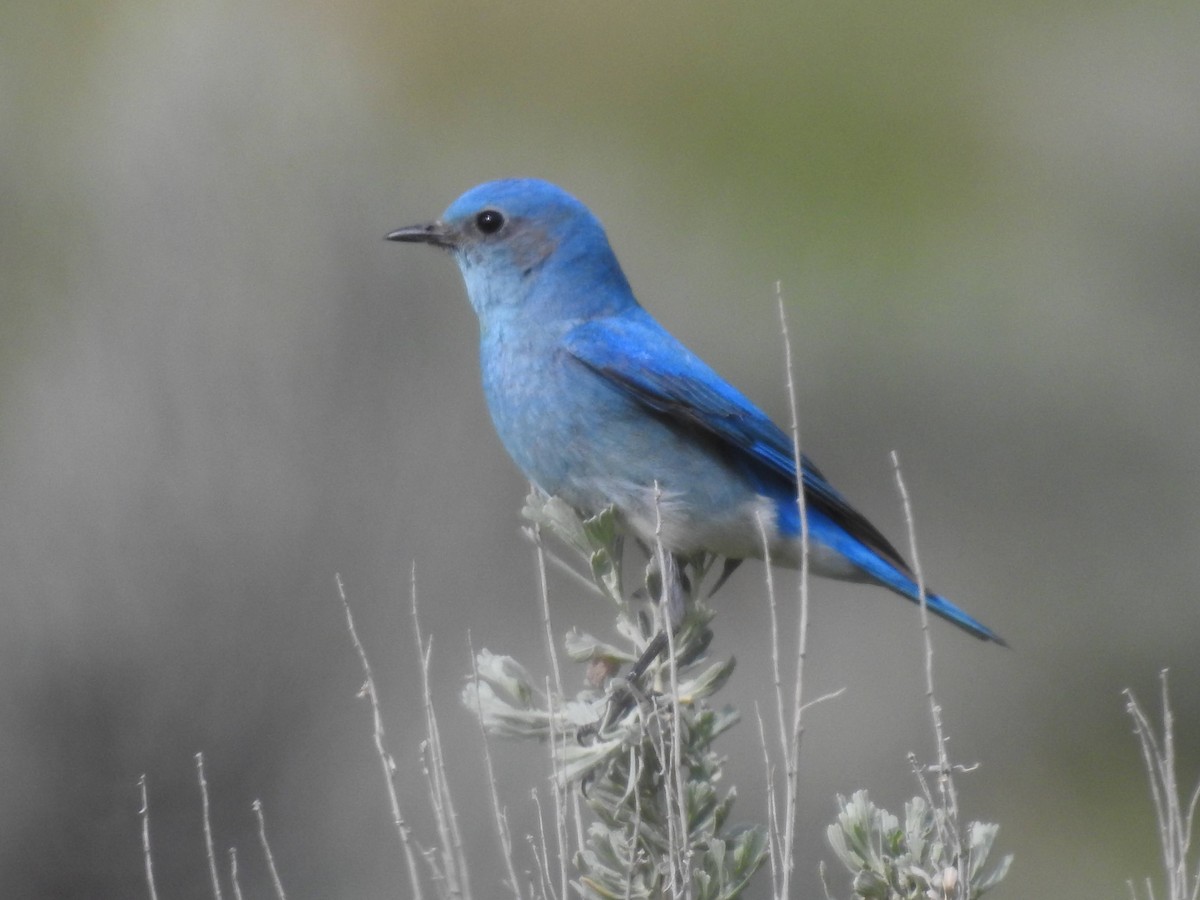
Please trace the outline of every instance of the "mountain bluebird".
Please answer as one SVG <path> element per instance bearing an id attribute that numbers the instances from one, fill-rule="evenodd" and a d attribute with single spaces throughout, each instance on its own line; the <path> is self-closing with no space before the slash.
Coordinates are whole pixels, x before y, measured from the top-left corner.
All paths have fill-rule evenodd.
<path id="1" fill-rule="evenodd" d="M 703 551 L 734 561 L 764 555 L 763 530 L 772 562 L 794 567 L 801 564 L 801 519 L 793 441 L 748 399 L 672 336 L 637 302 L 599 221 L 581 202 L 554 185 L 539 180 L 515 179 L 481 184 L 458 198 L 436 222 L 394 230 L 388 240 L 430 244 L 453 252 L 480 324 L 482 385 L 498 436 L 519 468 L 539 488 L 589 515 L 613 506 L 623 527 L 649 545 L 660 539 L 665 550 L 681 560 Z M 915 602 L 920 599 L 913 571 L 892 544 L 828 482 L 818 468 L 802 456 L 801 467 L 811 571 L 824 577 L 879 584 Z M 977 637 L 1003 644 L 998 635 L 941 596 L 926 592 L 928 609 Z M 675 627 L 682 613 L 675 609 L 670 618 Z"/>

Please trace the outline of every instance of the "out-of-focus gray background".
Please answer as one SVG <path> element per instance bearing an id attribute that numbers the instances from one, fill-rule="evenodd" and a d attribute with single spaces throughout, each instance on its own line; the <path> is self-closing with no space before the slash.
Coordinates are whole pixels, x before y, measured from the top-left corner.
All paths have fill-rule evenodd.
<path id="1" fill-rule="evenodd" d="M 477 727 L 456 699 L 469 666 L 467 643 L 541 659 L 535 570 L 517 527 L 525 486 L 493 436 L 478 386 L 475 323 L 450 259 L 381 240 L 386 230 L 434 217 L 463 189 L 488 178 L 528 173 L 563 183 L 601 216 L 640 298 L 663 322 L 778 418 L 786 409 L 773 283 L 780 281 L 792 317 L 805 447 L 855 502 L 903 542 L 888 452 L 902 456 L 929 580 L 1012 641 L 1007 652 L 937 627 L 937 673 L 955 758 L 984 765 L 960 782 L 966 814 L 1001 822 L 1000 848 L 1018 855 L 1005 896 L 1112 897 L 1159 866 L 1149 798 L 1119 691 L 1130 685 L 1152 702 L 1159 668 L 1172 667 L 1183 773 L 1190 783 L 1200 758 L 1200 53 L 1200 6 L 1180 3 L 906 4 L 166 2 L 6 4 L 0 12 L 0 887 L 3 897 L 141 897 L 136 777 L 148 774 L 158 883 L 164 897 L 208 897 L 192 753 L 206 751 L 217 847 L 239 846 L 247 891 L 267 890 L 249 804 L 261 797 L 289 896 L 382 898 L 407 890 L 333 579 L 342 572 L 378 675 L 401 774 L 402 801 L 424 844 L 434 842 L 418 763 L 422 721 L 407 593 L 415 559 L 451 773 L 482 895 L 497 896 L 496 844 L 485 808 Z M 914 609 L 879 590 L 816 583 L 809 688 L 847 692 L 809 716 L 800 817 L 802 888 L 811 895 L 836 794 L 864 786 L 894 809 L 914 790 L 904 754 L 930 755 Z M 768 689 L 760 567 L 748 564 L 718 599 L 716 651 L 740 658 L 731 697 L 747 714 Z M 499 745 L 496 760 L 522 848 L 542 767 L 523 747 Z M 751 723 L 725 741 L 741 819 L 761 819 L 760 758 Z M 608 618 L 565 579 L 552 581 L 558 629 Z"/>

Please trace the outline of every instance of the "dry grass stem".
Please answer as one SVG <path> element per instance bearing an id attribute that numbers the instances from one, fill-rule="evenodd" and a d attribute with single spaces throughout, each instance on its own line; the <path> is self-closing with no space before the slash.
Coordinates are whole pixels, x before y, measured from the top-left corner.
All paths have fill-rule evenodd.
<path id="1" fill-rule="evenodd" d="M 234 900 L 244 900 L 239 878 L 238 861 L 236 847 L 229 848 L 230 868 L 230 877 Z"/>
<path id="2" fill-rule="evenodd" d="M 257 799 L 251 804 L 257 820 L 258 835 L 277 900 L 286 900 L 286 896 L 266 833 L 265 818 L 261 801 Z"/>
<path id="3" fill-rule="evenodd" d="M 803 463 L 800 434 L 799 411 L 789 330 L 781 283 L 776 281 L 776 292 L 781 334 L 785 355 L 785 368 L 795 469 L 797 473 L 797 498 L 800 527 L 801 558 L 799 588 L 799 617 L 797 637 L 792 719 L 789 745 L 785 755 L 786 779 L 784 842 L 782 854 L 780 898 L 785 900 L 791 896 L 790 879 L 795 863 L 795 826 L 799 787 L 798 775 L 800 750 L 803 731 L 803 687 L 804 665 L 807 653 L 809 613 L 809 526 L 804 492 Z"/>
<path id="4" fill-rule="evenodd" d="M 141 774 L 138 781 L 141 801 L 139 812 L 141 823 L 142 844 L 145 874 L 150 900 L 157 900 L 157 894 L 153 870 L 150 837 L 147 782 L 145 774 Z"/>
<path id="5" fill-rule="evenodd" d="M 935 738 L 937 758 L 937 782 L 942 806 L 948 811 L 945 821 L 938 819 L 939 838 L 952 850 L 952 858 L 958 861 L 960 882 L 968 883 L 967 860 L 964 858 L 958 826 L 958 801 L 941 713 L 941 708 L 935 698 L 933 663 L 933 647 L 924 577 L 917 546 L 915 520 L 907 488 L 902 475 L 898 454 L 894 450 L 891 455 L 897 487 L 901 499 L 909 542 L 909 553 L 918 589 L 924 652 L 926 692 Z"/>
<path id="6" fill-rule="evenodd" d="M 469 899 L 471 895 L 469 873 L 457 815 L 450 791 L 440 733 L 432 698 L 430 671 L 433 637 L 427 641 L 423 638 L 420 626 L 414 564 L 411 583 L 411 605 L 415 639 L 421 664 L 422 694 L 426 721 L 427 737 L 424 743 L 424 769 L 437 828 L 442 862 L 440 871 L 448 896 Z"/>
<path id="7" fill-rule="evenodd" d="M 358 635 L 341 576 L 335 575 L 336 588 L 346 619 L 347 629 L 363 670 L 364 681 L 359 694 L 367 699 L 371 708 L 373 725 L 373 739 L 385 781 L 393 825 L 405 858 L 411 896 L 415 900 L 422 900 L 423 894 L 418 873 L 410 828 L 402 814 L 395 782 L 397 764 L 386 746 L 386 736 L 374 674 L 364 647 Z"/>
<path id="8" fill-rule="evenodd" d="M 541 897 L 553 900 L 558 900 L 558 895 L 553 891 L 551 874 L 549 870 L 549 850 L 543 811 L 538 793 L 535 788 L 531 792 L 536 814 L 540 844 L 534 841 L 532 834 L 528 837 L 541 884 Z"/>
<path id="9" fill-rule="evenodd" d="M 222 893 L 216 860 L 212 832 L 210 814 L 210 804 L 202 752 L 196 752 L 195 757 L 197 768 L 197 777 L 201 795 L 203 830 L 206 848 L 206 853 L 213 893 L 215 900 L 222 900 Z"/>
<path id="10" fill-rule="evenodd" d="M 501 805 L 490 747 L 490 742 L 484 725 L 483 710 L 478 700 L 479 694 L 476 690 L 477 711 L 480 733 L 482 741 L 486 772 L 495 823 L 510 886 L 515 898 L 522 900 L 522 894 L 514 866 L 512 842 L 506 813 Z M 468 644 L 472 666 L 472 675 L 475 685 L 479 685 L 479 676 L 475 652 L 468 631 Z"/>

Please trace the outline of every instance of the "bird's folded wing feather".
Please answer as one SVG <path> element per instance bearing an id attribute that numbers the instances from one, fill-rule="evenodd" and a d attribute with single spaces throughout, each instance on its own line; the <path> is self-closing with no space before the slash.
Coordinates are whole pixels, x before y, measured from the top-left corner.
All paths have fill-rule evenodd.
<path id="1" fill-rule="evenodd" d="M 565 349 L 585 366 L 651 410 L 679 424 L 693 426 L 718 439 L 761 475 L 770 475 L 796 490 L 796 470 L 792 440 L 748 399 L 655 322 L 649 315 L 638 309 L 637 313 L 589 321 L 577 326 L 564 336 Z M 901 555 L 863 515 L 851 506 L 806 456 L 801 457 L 806 504 L 824 513 L 835 524 L 907 573 L 908 567 Z"/>

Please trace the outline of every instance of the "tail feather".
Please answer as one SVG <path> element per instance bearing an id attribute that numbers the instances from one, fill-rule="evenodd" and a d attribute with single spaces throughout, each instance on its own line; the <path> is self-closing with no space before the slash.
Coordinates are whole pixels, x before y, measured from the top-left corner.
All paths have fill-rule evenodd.
<path id="1" fill-rule="evenodd" d="M 1007 648 L 1007 642 L 993 631 L 940 595 L 930 593 L 926 591 L 926 604 L 929 611 L 958 626 L 969 633 L 981 639 L 991 641 Z M 900 592 L 909 599 L 918 602 L 915 589 L 911 597 L 907 592 Z"/>
<path id="2" fill-rule="evenodd" d="M 811 539 L 830 544 L 871 580 L 916 603 L 920 601 L 918 585 L 912 573 L 854 538 L 842 529 L 830 525 L 829 521 L 814 518 L 810 523 Z M 978 638 L 1006 646 L 1007 642 L 996 633 L 945 598 L 926 590 L 925 599 L 929 611 Z"/>

